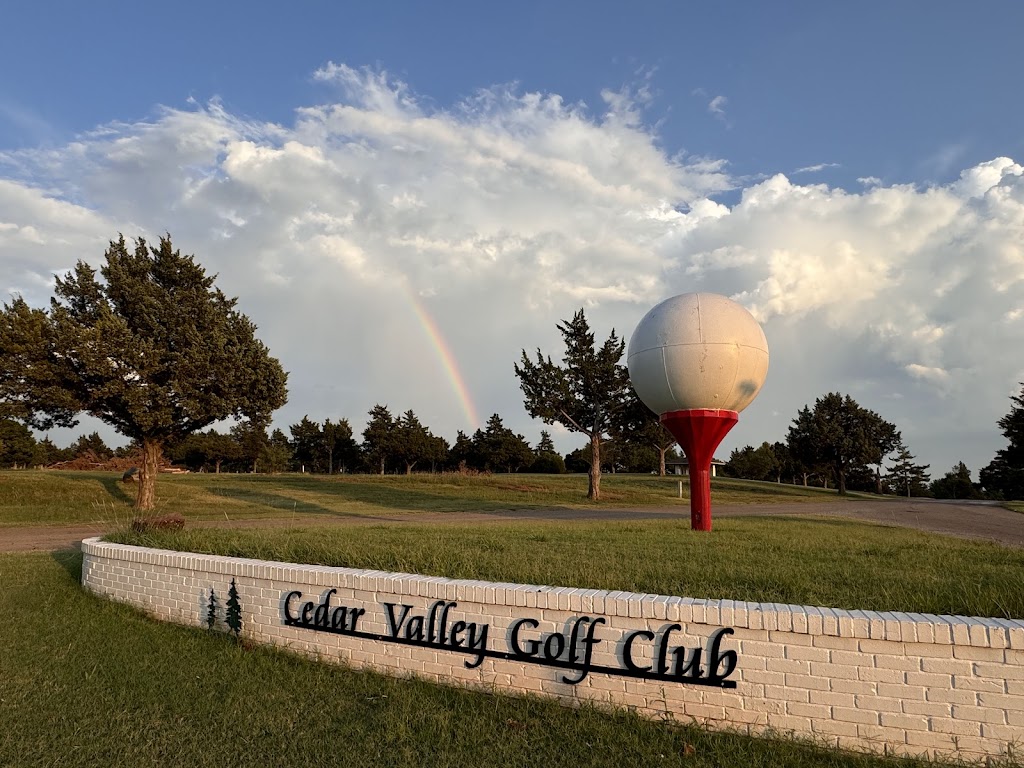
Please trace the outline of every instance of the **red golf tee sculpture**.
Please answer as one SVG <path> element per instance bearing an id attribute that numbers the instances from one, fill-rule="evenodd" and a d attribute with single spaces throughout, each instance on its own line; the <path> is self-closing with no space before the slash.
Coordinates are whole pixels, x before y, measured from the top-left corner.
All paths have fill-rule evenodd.
<path id="1" fill-rule="evenodd" d="M 676 439 L 687 457 L 690 491 L 691 526 L 693 530 L 710 531 L 712 526 L 711 511 L 710 465 L 715 451 L 725 436 L 739 420 L 737 411 L 710 409 L 691 409 L 665 413 L 660 416 L 661 423 Z"/>

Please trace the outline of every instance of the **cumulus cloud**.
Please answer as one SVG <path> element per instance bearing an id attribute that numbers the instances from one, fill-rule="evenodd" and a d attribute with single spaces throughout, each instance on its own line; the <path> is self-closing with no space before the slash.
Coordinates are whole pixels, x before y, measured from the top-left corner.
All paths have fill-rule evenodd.
<path id="1" fill-rule="evenodd" d="M 105 242 L 120 231 L 154 238 L 166 231 L 211 271 L 260 327 L 259 333 L 290 372 L 291 399 L 276 421 L 347 416 L 358 427 L 374 402 L 416 411 L 436 431 L 453 440 L 456 429 L 474 429 L 457 380 L 460 376 L 479 415 L 498 413 L 533 441 L 542 427 L 527 418 L 511 367 L 521 348 L 560 349 L 555 324 L 583 305 L 601 337 L 613 327 L 627 336 L 650 305 L 674 293 L 705 289 L 737 297 L 762 320 L 773 354 L 767 385 L 723 448 L 782 438 L 796 410 L 828 391 L 844 391 L 899 424 L 913 450 L 940 471 L 963 457 L 973 469 L 987 462 L 1002 442 L 994 423 L 1009 407 L 1006 392 L 1022 374 L 1010 351 L 1021 346 L 1024 267 L 1024 179 L 1020 165 L 1003 157 L 968 169 L 952 184 L 884 186 L 873 178 L 860 191 L 796 184 L 780 173 L 745 188 L 731 207 L 714 198 L 737 185 L 723 160 L 668 152 L 644 118 L 645 92 L 606 91 L 596 108 L 509 86 L 488 87 L 445 109 L 383 72 L 329 63 L 312 75 L 329 93 L 323 104 L 299 107 L 291 124 L 270 124 L 232 114 L 220 104 L 163 109 L 151 120 L 100 126 L 64 147 L 0 152 L 0 283 L 39 305 L 49 297 L 53 273 L 69 269 L 78 258 L 99 262 Z M 451 365 L 421 314 L 428 315 L 452 354 Z"/>

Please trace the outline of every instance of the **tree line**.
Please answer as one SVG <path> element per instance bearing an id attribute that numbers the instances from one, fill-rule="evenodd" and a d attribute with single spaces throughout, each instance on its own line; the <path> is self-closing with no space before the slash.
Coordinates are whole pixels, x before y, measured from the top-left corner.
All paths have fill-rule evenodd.
<path id="1" fill-rule="evenodd" d="M 997 422 L 1009 443 L 989 464 L 980 470 L 977 483 L 973 480 L 971 470 L 961 460 L 939 478 L 931 479 L 929 464 L 919 464 L 894 426 L 874 412 L 860 406 L 848 396 L 830 393 L 800 411 L 789 429 L 786 442 L 763 442 L 757 449 L 750 445 L 732 451 L 725 468 L 726 475 L 746 479 L 834 487 L 842 494 L 847 489 L 899 496 L 973 500 L 982 499 L 1024 499 L 1024 392 L 1011 398 L 1014 404 L 1009 413 Z"/>
<path id="2" fill-rule="evenodd" d="M 109 244 L 99 271 L 82 262 L 56 282 L 49 309 L 33 308 L 18 296 L 0 312 L 0 420 L 0 452 L 19 441 L 14 425 L 45 431 L 54 426 L 73 427 L 80 412 L 100 419 L 132 441 L 141 458 L 136 509 L 153 509 L 158 465 L 165 454 L 212 471 L 232 466 L 256 472 L 281 470 L 399 472 L 460 468 L 496 471 L 587 470 L 589 498 L 599 499 L 602 471 L 643 471 L 655 464 L 664 475 L 666 459 L 675 452 L 675 440 L 633 393 L 622 358 L 626 344 L 614 331 L 599 345 L 582 309 L 558 327 L 565 347 L 559 363 L 539 350 L 529 356 L 524 348 L 514 367 L 529 415 L 585 437 L 587 445 L 563 458 L 554 451 L 546 432 L 536 449 L 505 427 L 497 414 L 471 436 L 460 432 L 452 445 L 432 433 L 411 410 L 395 416 L 385 406 L 375 405 L 358 444 L 346 419 L 318 423 L 306 418 L 289 428 L 290 436 L 278 428 L 268 433 L 271 414 L 287 401 L 287 374 L 255 334 L 256 326 L 220 291 L 198 263 L 173 248 L 169 234 L 151 248 L 141 236 L 130 249 L 122 236 Z M 893 425 L 840 393 L 829 393 L 798 413 L 784 442 L 740 449 L 730 457 L 729 470 L 738 476 L 832 484 L 841 492 L 854 488 L 916 493 L 981 493 L 962 462 L 944 477 L 929 483 L 928 466 L 917 464 Z M 1024 390 L 1000 425 L 1009 443 L 979 475 L 985 493 L 1024 498 Z M 226 435 L 209 428 L 227 419 L 237 423 Z M 31 449 L 52 456 L 55 447 L 43 440 Z M 882 464 L 894 456 L 884 475 Z"/>

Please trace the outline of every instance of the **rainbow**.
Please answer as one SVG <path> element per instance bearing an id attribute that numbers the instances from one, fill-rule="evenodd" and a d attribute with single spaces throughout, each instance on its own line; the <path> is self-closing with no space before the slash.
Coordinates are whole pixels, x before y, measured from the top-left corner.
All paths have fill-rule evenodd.
<path id="1" fill-rule="evenodd" d="M 465 382 L 459 369 L 454 355 L 436 323 L 411 288 L 406 285 L 405 290 L 411 306 L 427 336 L 434 348 L 455 393 L 471 430 L 477 429 L 480 424 L 476 410 Z"/>

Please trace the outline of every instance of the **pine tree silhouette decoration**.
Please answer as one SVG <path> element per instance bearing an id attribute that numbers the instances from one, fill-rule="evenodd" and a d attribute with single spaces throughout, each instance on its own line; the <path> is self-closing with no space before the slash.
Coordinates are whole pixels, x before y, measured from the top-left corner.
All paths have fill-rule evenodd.
<path id="1" fill-rule="evenodd" d="M 238 593 L 234 577 L 229 590 L 225 622 L 230 629 L 238 638 L 242 627 L 242 622 L 241 611 Z"/>
<path id="2" fill-rule="evenodd" d="M 206 618 L 206 622 L 208 629 L 212 630 L 216 623 L 218 605 L 217 604 L 217 599 L 213 589 L 211 586 Z"/>

